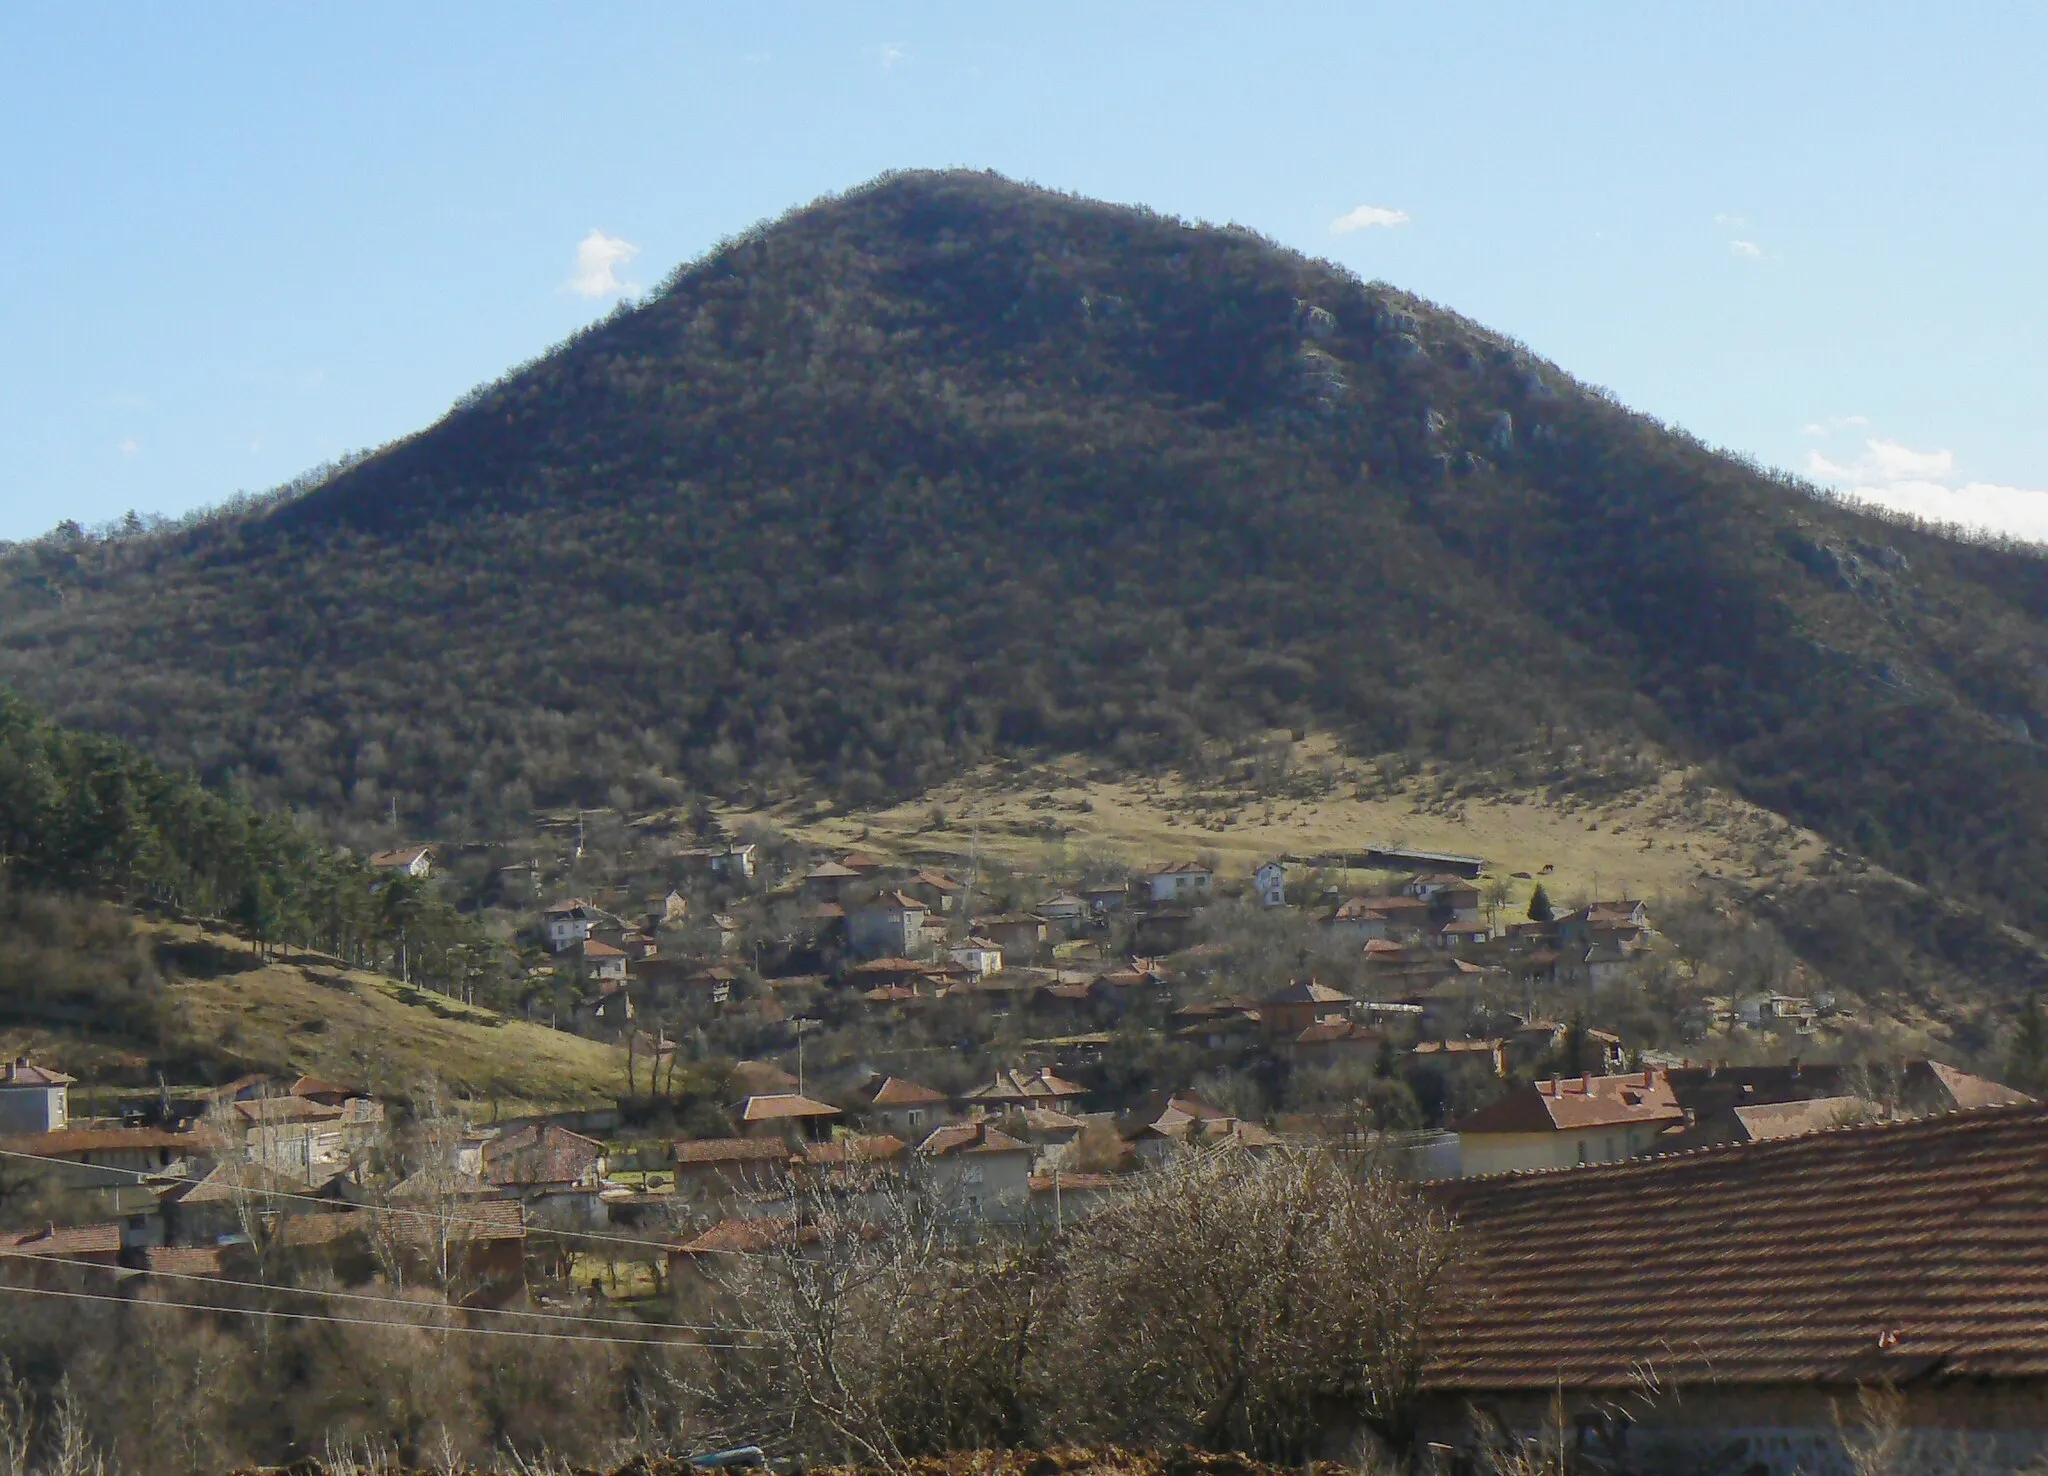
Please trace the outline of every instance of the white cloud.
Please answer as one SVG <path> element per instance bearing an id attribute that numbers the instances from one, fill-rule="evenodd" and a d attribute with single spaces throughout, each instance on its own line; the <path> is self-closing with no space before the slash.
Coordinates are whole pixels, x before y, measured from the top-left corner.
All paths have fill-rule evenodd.
<path id="1" fill-rule="evenodd" d="M 640 254 L 638 245 L 593 228 L 576 248 L 574 271 L 565 286 L 568 291 L 585 298 L 594 299 L 620 295 L 635 290 L 637 284 L 619 279 L 617 272 Z"/>
<path id="2" fill-rule="evenodd" d="M 1852 414 L 1845 416 L 1836 416 L 1809 423 L 1802 427 L 1802 433 L 1811 437 L 1826 437 L 1841 429 L 1850 428 L 1860 429 L 1868 427 L 1870 423 L 1866 415 Z"/>
<path id="3" fill-rule="evenodd" d="M 1891 439 L 1867 438 L 1860 454 L 1844 462 L 1815 450 L 1808 452 L 1807 471 L 1812 477 L 1862 501 L 1943 524 L 1998 533 L 2034 542 L 2048 542 L 2048 490 L 1958 479 L 1955 454 L 1948 449 L 1921 451 Z"/>
<path id="4" fill-rule="evenodd" d="M 912 60 L 910 53 L 901 42 L 885 42 L 874 48 L 874 53 L 883 71 L 891 70 L 899 64 Z"/>
<path id="5" fill-rule="evenodd" d="M 124 457 L 133 457 L 139 454 L 141 448 L 137 439 L 131 435 L 124 435 L 117 440 L 116 449 L 119 454 Z"/>
<path id="6" fill-rule="evenodd" d="M 1748 223 L 1746 218 L 1738 214 L 1722 213 L 1714 216 L 1714 224 L 1719 227 L 1731 229 L 1742 229 L 1747 227 Z"/>
<path id="7" fill-rule="evenodd" d="M 1409 223 L 1411 218 L 1405 210 L 1372 205 L 1360 205 L 1331 222 L 1330 230 L 1334 233 L 1344 234 L 1375 227 L 1397 227 Z"/>
<path id="8" fill-rule="evenodd" d="M 1760 259 L 1764 254 L 1762 248 L 1755 242 L 1744 239 L 1730 239 L 1729 245 L 1732 252 L 1737 255 L 1749 259 Z"/>

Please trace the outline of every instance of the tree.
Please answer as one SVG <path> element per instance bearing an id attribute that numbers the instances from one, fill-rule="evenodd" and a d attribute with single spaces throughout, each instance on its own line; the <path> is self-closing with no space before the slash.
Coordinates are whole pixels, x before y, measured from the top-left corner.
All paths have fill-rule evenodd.
<path id="1" fill-rule="evenodd" d="M 1541 883 L 1537 883 L 1532 892 L 1527 909 L 1528 918 L 1533 922 L 1546 923 L 1553 921 L 1555 917 L 1555 911 L 1547 892 Z"/>
<path id="2" fill-rule="evenodd" d="M 2038 994 L 2029 996 L 2021 1012 L 2007 1069 L 2007 1083 L 2017 1089 L 2037 1096 L 2048 1092 L 2048 1012 L 2044 1012 Z"/>

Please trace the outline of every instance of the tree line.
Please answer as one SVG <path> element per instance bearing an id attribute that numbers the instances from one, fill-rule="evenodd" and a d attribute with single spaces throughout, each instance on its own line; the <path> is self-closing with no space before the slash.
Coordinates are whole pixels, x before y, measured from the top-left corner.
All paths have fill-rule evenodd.
<path id="1" fill-rule="evenodd" d="M 221 920 L 244 932 L 260 951 L 293 947 L 327 953 L 354 967 L 385 967 L 409 979 L 451 989 L 493 977 L 491 948 L 481 933 L 420 879 L 377 874 L 364 857 L 339 849 L 288 816 L 266 813 L 242 798 L 209 790 L 192 775 L 163 768 L 121 740 L 57 726 L 12 694 L 0 693 L 0 876 L 15 891 L 79 894 Z"/>

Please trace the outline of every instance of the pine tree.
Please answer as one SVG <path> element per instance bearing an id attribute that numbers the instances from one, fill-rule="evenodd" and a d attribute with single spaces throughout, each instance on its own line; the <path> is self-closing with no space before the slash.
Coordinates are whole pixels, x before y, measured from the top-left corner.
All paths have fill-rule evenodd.
<path id="1" fill-rule="evenodd" d="M 1554 909 L 1544 887 L 1539 882 L 1532 892 L 1527 910 L 1528 917 L 1532 922 L 1545 923 L 1554 920 Z"/>

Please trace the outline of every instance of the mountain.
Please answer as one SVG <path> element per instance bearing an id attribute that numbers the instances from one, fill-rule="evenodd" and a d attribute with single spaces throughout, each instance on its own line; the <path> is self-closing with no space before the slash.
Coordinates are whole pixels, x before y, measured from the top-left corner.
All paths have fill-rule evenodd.
<path id="1" fill-rule="evenodd" d="M 1846 507 L 1659 424 L 1455 314 L 1235 228 L 1206 227 L 964 173 L 893 175 L 750 232 L 540 359 L 467 397 L 434 426 L 277 500 L 151 537 L 42 539 L 0 558 L 0 678 L 70 722 L 110 731 L 262 799 L 364 821 L 395 805 L 422 826 L 503 825 L 535 805 L 672 801 L 694 790 L 762 797 L 818 784 L 858 804 L 904 794 L 1002 751 L 1087 751 L 1142 769 L 1285 726 L 1335 732 L 1354 752 L 1442 756 L 1525 784 L 1598 785 L 1643 764 L 1682 760 L 1853 851 L 2031 929 L 2048 930 L 2048 574 L 2036 552 L 1956 541 Z"/>

